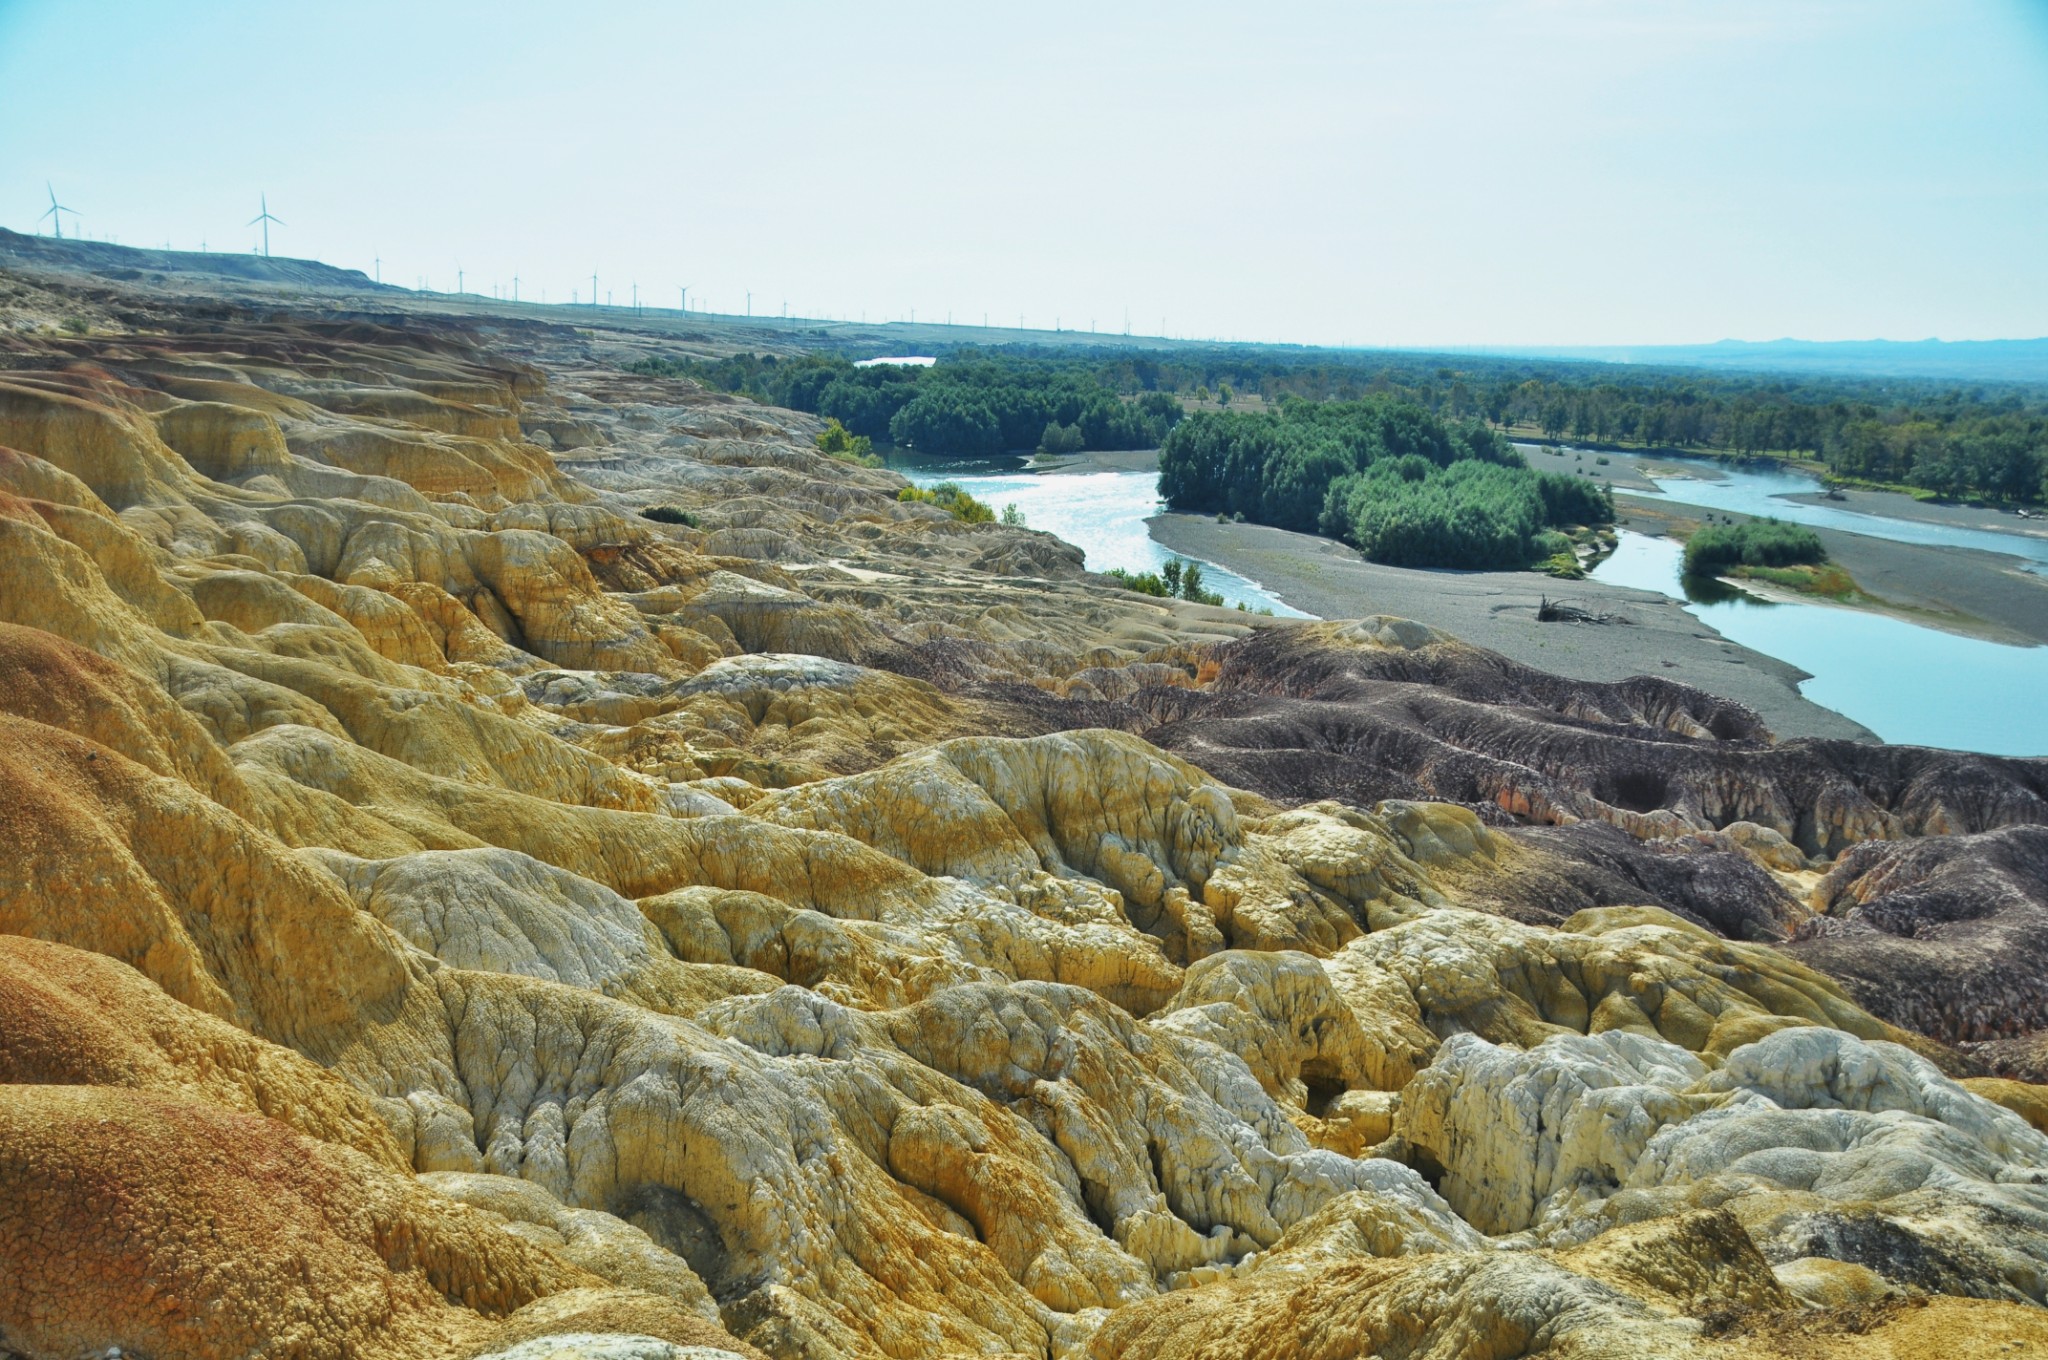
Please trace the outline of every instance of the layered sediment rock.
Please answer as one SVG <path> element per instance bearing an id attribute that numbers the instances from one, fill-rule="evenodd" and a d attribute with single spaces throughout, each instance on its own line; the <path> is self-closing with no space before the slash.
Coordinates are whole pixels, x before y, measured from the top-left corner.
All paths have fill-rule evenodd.
<path id="1" fill-rule="evenodd" d="M 1790 952 L 1836 975 L 1872 1010 L 1916 1029 L 1958 1043 L 1993 1041 L 1993 1053 L 2031 1074 L 2041 1071 L 2025 1037 L 2048 1027 L 2048 978 L 2030 964 L 2048 947 L 2048 827 L 2030 825 L 1912 842 L 1877 842 L 1856 846 L 1832 867 L 1813 895 L 1822 914 L 1806 925 Z"/>
<path id="2" fill-rule="evenodd" d="M 2042 765 L 1769 738 L 1752 714 L 1659 680 L 1598 687 L 1541 676 L 1400 621 L 1295 627 L 1109 589 L 1056 539 L 896 502 L 896 477 L 815 454 L 801 419 L 618 369 L 639 339 L 528 326 L 197 308 L 143 288 L 94 336 L 0 338 L 0 1349 L 17 1354 L 801 1357 L 1525 1354 L 1764 1355 L 2048 1344 L 2048 1149 L 2032 1059 Z M 61 278 L 12 282 L 90 308 Z M 687 508 L 694 527 L 640 517 L 654 503 Z"/>

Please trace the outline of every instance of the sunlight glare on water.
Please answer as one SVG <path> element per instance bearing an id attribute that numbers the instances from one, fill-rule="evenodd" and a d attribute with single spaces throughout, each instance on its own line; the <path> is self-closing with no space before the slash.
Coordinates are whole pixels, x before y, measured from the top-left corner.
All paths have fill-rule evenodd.
<path id="1" fill-rule="evenodd" d="M 1145 520 L 1161 511 L 1154 473 L 1115 471 L 1052 474 L 954 475 L 936 467 L 899 468 L 912 481 L 923 488 L 950 480 L 999 511 L 1007 504 L 1015 504 L 1032 529 L 1045 530 L 1085 550 L 1088 569 L 1103 572 L 1116 567 L 1133 572 L 1156 572 L 1175 555 L 1152 539 Z M 1212 563 L 1203 562 L 1204 582 L 1232 607 L 1241 601 L 1253 609 L 1270 608 L 1277 616 L 1311 618 L 1249 580 Z"/>

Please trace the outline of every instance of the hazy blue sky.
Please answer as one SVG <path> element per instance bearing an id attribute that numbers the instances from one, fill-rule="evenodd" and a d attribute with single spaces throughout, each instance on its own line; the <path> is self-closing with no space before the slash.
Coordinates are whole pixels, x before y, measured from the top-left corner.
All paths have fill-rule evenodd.
<path id="1" fill-rule="evenodd" d="M 1526 0 L 1308 5 L 936 4 L 142 3 L 0 0 L 0 224 L 32 230 L 50 179 L 92 236 L 247 251 L 260 191 L 284 221 L 273 248 L 452 289 L 459 266 L 473 292 L 520 277 L 523 297 L 599 287 L 673 306 L 678 282 L 719 310 L 760 312 L 977 319 L 1145 330 L 1304 341 L 1400 344 L 1642 343 L 1741 338 L 1979 338 L 2048 335 L 2048 0 Z"/>

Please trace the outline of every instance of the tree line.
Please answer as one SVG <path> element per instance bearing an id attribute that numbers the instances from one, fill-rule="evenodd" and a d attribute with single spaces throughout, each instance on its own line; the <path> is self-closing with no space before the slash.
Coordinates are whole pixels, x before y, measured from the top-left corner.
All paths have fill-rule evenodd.
<path id="1" fill-rule="evenodd" d="M 1161 362 L 1125 360 L 1104 365 L 1104 381 L 1164 385 L 1182 393 L 1233 389 L 1273 405 L 1293 396 L 1318 401 L 1350 401 L 1372 396 L 1396 397 L 1451 420 L 1480 419 L 1500 429 L 1556 439 L 1706 452 L 1742 458 L 1776 453 L 1814 460 L 1840 479 L 1908 486 L 1948 497 L 2022 501 L 2048 500 L 2048 390 L 2029 385 L 1739 373 L 1468 356 L 1390 355 L 1332 357 L 1329 351 L 1200 352 Z"/>
<path id="2" fill-rule="evenodd" d="M 1908 486 L 1943 496 L 2018 501 L 2048 500 L 2048 389 L 2022 384 L 1738 373 L 1548 360 L 1414 354 L 1347 355 L 1274 347 L 1201 351 L 1156 358 L 1119 358 L 1099 365 L 1104 384 L 1191 394 L 1232 389 L 1273 406 L 1293 397 L 1341 403 L 1379 395 L 1407 401 L 1450 420 L 1483 420 L 1496 428 L 1550 438 L 1703 452 L 1743 458 L 1773 453 L 1812 459 L 1840 479 Z"/>
<path id="3" fill-rule="evenodd" d="M 1771 454 L 1814 460 L 1839 479 L 1904 486 L 1947 497 L 2021 501 L 2048 500 L 2048 388 L 2036 385 L 1730 372 L 1543 359 L 1247 346 L 1144 351 L 1022 345 L 960 348 L 923 370 L 886 366 L 857 370 L 842 356 L 809 355 L 791 359 L 747 355 L 711 362 L 648 360 L 637 369 L 692 378 L 766 402 L 838 417 L 853 432 L 941 453 L 984 454 L 1001 449 L 1045 448 L 1051 451 L 1151 447 L 1171 428 L 1184 404 L 1231 396 L 1268 409 L 1293 399 L 1342 404 L 1377 397 L 1407 402 L 1451 423 L 1477 421 L 1516 435 L 1697 452 L 1740 458 Z M 899 438 L 893 421 L 927 391 L 935 397 L 906 420 Z"/>
<path id="4" fill-rule="evenodd" d="M 1103 384 L 1084 364 L 1005 357 L 956 356 L 932 366 L 884 365 L 860 367 L 843 358 L 813 355 L 790 358 L 747 353 L 709 362 L 654 357 L 626 365 L 630 371 L 691 379 L 771 405 L 810 412 L 839 421 L 850 434 L 944 456 L 979 457 L 1014 451 L 1070 452 L 1155 448 L 1182 415 L 1182 404 L 1167 392 L 1124 393 Z"/>
<path id="5" fill-rule="evenodd" d="M 1273 412 L 1198 412 L 1178 424 L 1161 447 L 1159 493 L 1173 509 L 1236 515 L 1261 523 L 1344 539 L 1371 561 L 1415 567 L 1523 568 L 1570 553 L 1571 541 L 1561 530 L 1612 524 L 1612 494 L 1601 485 L 1566 474 L 1533 470 L 1502 433 L 1476 421 L 1450 422 L 1414 403 L 1381 397 L 1355 402 L 1289 401 Z"/>

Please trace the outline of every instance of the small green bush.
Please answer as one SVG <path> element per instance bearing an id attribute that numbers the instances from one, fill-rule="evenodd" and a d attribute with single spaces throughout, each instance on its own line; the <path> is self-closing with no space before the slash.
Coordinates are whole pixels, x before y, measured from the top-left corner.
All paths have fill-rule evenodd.
<path id="1" fill-rule="evenodd" d="M 898 492 L 898 502 L 931 504 L 950 513 L 955 519 L 965 523 L 993 523 L 997 515 L 990 506 L 972 496 L 956 483 L 944 482 L 929 488 L 907 487 Z"/>
<path id="2" fill-rule="evenodd" d="M 1180 598 L 1192 602 L 1218 606 L 1223 604 L 1223 596 L 1205 588 L 1201 563 L 1174 558 L 1164 565 L 1159 573 L 1135 573 L 1119 568 L 1112 568 L 1104 574 L 1118 581 L 1125 589 L 1157 598 Z"/>
<path id="3" fill-rule="evenodd" d="M 645 518 L 658 522 L 694 528 L 698 527 L 699 521 L 693 513 L 680 507 L 672 505 L 658 505 L 643 508 L 640 513 Z"/>
<path id="4" fill-rule="evenodd" d="M 1809 528 L 1769 518 L 1732 525 L 1709 525 L 1695 532 L 1685 547 L 1684 570 L 1688 576 L 1710 576 L 1738 566 L 1777 568 L 1803 564 L 1816 565 L 1827 561 L 1827 552 L 1817 535 Z"/>
<path id="5" fill-rule="evenodd" d="M 853 435 L 836 419 L 831 419 L 823 432 L 816 436 L 815 443 L 820 452 L 837 459 L 868 467 L 882 467 L 882 460 L 872 452 L 872 440 L 866 435 Z"/>
<path id="6" fill-rule="evenodd" d="M 1103 574 L 1116 580 L 1124 589 L 1156 598 L 1168 598 L 1171 593 L 1160 576 L 1155 573 L 1134 573 L 1122 568 L 1111 568 Z"/>

